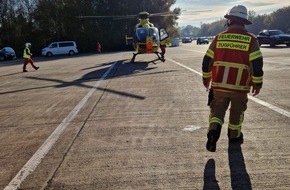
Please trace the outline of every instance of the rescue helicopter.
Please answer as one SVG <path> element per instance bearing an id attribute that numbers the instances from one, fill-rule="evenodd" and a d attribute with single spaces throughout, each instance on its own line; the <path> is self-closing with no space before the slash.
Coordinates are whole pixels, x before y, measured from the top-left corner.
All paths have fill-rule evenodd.
<path id="1" fill-rule="evenodd" d="M 159 29 L 152 24 L 149 20 L 150 17 L 155 17 L 164 16 L 162 17 L 171 16 L 180 16 L 180 10 L 178 11 L 173 11 L 165 12 L 150 14 L 144 10 L 137 15 L 117 15 L 113 16 L 109 15 L 105 16 L 79 16 L 76 18 L 111 18 L 114 20 L 128 19 L 132 19 L 137 17 L 139 19 L 139 23 L 134 28 L 133 36 L 129 36 L 125 35 L 126 45 L 132 44 L 134 50 L 132 58 L 130 62 L 134 63 L 137 55 L 142 54 L 157 54 L 158 60 L 165 61 L 164 52 L 165 54 L 165 47 L 161 44 L 170 36 L 164 28 Z M 196 12 L 206 12 L 212 10 L 201 10 L 199 11 L 193 11 Z M 161 49 L 161 52 L 158 51 Z"/>
<path id="2" fill-rule="evenodd" d="M 139 13 L 138 17 L 140 21 L 136 26 L 134 32 L 134 36 L 132 37 L 127 37 L 126 35 L 126 45 L 128 45 L 128 39 L 132 39 L 133 40 L 132 44 L 136 52 L 133 53 L 133 56 L 130 63 L 134 63 L 135 59 L 138 54 L 144 54 L 153 53 L 157 55 L 158 59 L 162 61 L 163 63 L 165 60 L 164 54 L 165 53 L 157 51 L 161 48 L 161 41 L 162 41 L 168 38 L 169 36 L 165 29 L 163 28 L 162 27 L 159 31 L 152 23 L 149 22 L 149 18 L 150 14 L 149 13 L 144 11 Z"/>
<path id="3" fill-rule="evenodd" d="M 111 18 L 114 20 L 129 19 L 138 18 L 139 22 L 134 29 L 133 36 L 129 36 L 125 35 L 125 40 L 127 46 L 131 45 L 135 51 L 132 58 L 130 62 L 134 63 L 137 55 L 142 54 L 156 54 L 159 61 L 160 59 L 163 63 L 165 60 L 163 51 L 159 52 L 160 47 L 163 48 L 161 42 L 168 38 L 169 35 L 164 28 L 159 29 L 152 24 L 149 20 L 150 17 L 167 16 L 178 16 L 179 14 L 172 12 L 166 12 L 150 14 L 144 10 L 137 15 L 123 15 L 125 16 L 120 15 L 110 16 L 111 15 L 103 16 L 79 16 L 76 18 Z"/>

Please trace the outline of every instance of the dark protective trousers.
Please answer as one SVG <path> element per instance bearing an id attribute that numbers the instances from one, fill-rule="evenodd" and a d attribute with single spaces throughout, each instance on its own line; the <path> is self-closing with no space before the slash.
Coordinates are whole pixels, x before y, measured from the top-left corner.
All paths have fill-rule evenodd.
<path id="1" fill-rule="evenodd" d="M 236 138 L 240 136 L 241 132 L 242 124 L 244 120 L 244 112 L 246 111 L 247 107 L 248 98 L 246 93 L 227 92 L 214 90 L 214 92 L 213 90 L 214 96 L 213 100 L 210 105 L 211 110 L 209 120 L 209 130 L 216 130 L 218 125 L 222 126 L 224 122 L 224 118 L 227 110 L 230 104 L 229 122 L 228 127 L 228 134 L 229 138 Z"/>
<path id="2" fill-rule="evenodd" d="M 27 70 L 26 69 L 27 64 L 30 63 L 34 69 L 38 69 L 37 68 L 34 64 L 33 60 L 30 58 L 24 58 L 23 71 Z"/>

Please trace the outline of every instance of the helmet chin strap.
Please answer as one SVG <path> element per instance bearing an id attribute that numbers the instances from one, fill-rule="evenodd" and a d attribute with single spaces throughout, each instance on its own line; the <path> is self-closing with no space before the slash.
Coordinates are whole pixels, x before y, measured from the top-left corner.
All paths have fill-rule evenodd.
<path id="1" fill-rule="evenodd" d="M 237 22 L 232 21 L 228 19 L 225 24 L 224 27 L 228 27 L 235 24 L 238 25 L 243 26 L 245 25 Z"/>
<path id="2" fill-rule="evenodd" d="M 224 27 L 228 27 L 230 24 L 229 25 L 229 20 L 226 20 L 226 24 L 225 22 Z"/>

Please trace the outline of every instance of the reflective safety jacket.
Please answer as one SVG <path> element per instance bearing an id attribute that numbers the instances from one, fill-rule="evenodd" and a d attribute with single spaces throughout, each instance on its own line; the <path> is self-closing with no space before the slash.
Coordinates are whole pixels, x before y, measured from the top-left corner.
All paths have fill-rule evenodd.
<path id="1" fill-rule="evenodd" d="M 27 46 L 24 50 L 23 54 L 23 58 L 30 58 L 31 57 L 31 53 L 29 48 Z"/>
<path id="2" fill-rule="evenodd" d="M 206 53 L 203 63 L 203 78 L 208 79 L 212 81 L 211 85 L 213 89 L 224 91 L 246 92 L 250 91 L 251 86 L 256 85 L 262 85 L 263 79 L 263 71 L 262 69 L 263 65 L 262 54 L 259 48 L 258 42 L 254 36 L 246 31 L 242 26 L 232 27 L 230 26 L 227 30 L 217 35 L 211 44 L 209 48 Z"/>

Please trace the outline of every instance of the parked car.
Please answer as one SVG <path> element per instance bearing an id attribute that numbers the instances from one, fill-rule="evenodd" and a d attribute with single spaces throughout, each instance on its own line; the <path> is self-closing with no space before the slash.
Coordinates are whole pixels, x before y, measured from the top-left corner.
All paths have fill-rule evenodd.
<path id="1" fill-rule="evenodd" d="M 14 49 L 10 47 L 5 47 L 1 49 L 0 52 L 0 61 L 9 60 L 16 59 L 16 55 Z"/>
<path id="2" fill-rule="evenodd" d="M 78 52 L 77 46 L 75 41 L 62 41 L 58 42 L 53 42 L 46 47 L 42 49 L 41 53 L 43 56 L 47 56 L 49 57 L 55 55 L 62 55 L 66 54 L 71 55 L 77 54 Z"/>
<path id="3" fill-rule="evenodd" d="M 273 47 L 276 45 L 283 44 L 287 44 L 285 45 L 290 46 L 290 35 L 288 34 L 286 34 L 280 30 L 262 30 L 257 36 L 257 40 L 258 38 L 259 45 L 265 44 L 269 44 L 272 48 Z"/>
<path id="4" fill-rule="evenodd" d="M 182 43 L 191 43 L 192 42 L 192 38 L 188 37 L 184 37 L 183 39 L 182 37 Z"/>
<path id="5" fill-rule="evenodd" d="M 208 38 L 204 37 L 199 37 L 197 40 L 197 45 L 204 44 L 209 44 L 209 42 Z"/>

